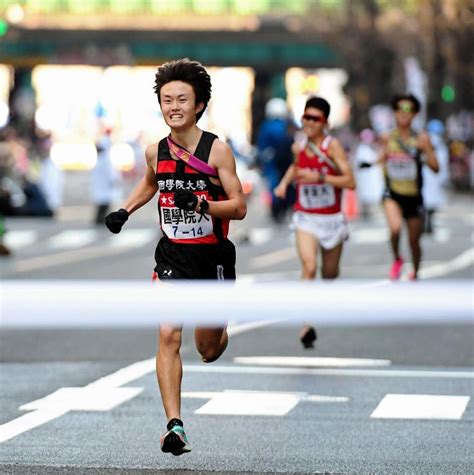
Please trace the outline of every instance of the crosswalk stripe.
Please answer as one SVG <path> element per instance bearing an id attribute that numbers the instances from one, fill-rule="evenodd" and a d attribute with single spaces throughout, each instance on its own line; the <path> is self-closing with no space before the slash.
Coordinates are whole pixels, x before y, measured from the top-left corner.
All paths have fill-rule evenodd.
<path id="1" fill-rule="evenodd" d="M 112 247 L 131 247 L 144 245 L 158 238 L 157 233 L 155 230 L 143 228 L 144 229 L 129 229 L 122 233 L 118 235 L 110 237 L 110 243 Z"/>
<path id="2" fill-rule="evenodd" d="M 31 245 L 37 241 L 37 232 L 32 230 L 9 230 L 5 235 L 5 245 L 12 249 L 19 249 Z"/>
<path id="3" fill-rule="evenodd" d="M 470 399 L 470 396 L 436 395 L 412 394 L 387 394 L 382 400 L 370 416 L 371 418 L 390 419 L 432 419 L 455 420 L 460 420 L 465 410 Z"/>
<path id="4" fill-rule="evenodd" d="M 97 235 L 97 231 L 93 229 L 84 229 L 80 230 L 69 230 L 63 231 L 49 239 L 48 244 L 49 249 L 68 249 L 81 247 L 91 243 L 96 239 Z"/>

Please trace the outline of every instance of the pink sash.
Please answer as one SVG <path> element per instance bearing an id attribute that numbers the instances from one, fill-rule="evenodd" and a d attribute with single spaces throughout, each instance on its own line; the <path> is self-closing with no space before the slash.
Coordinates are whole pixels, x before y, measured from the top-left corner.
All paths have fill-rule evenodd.
<path id="1" fill-rule="evenodd" d="M 173 153 L 177 157 L 196 170 L 208 176 L 219 177 L 216 169 L 198 158 L 185 149 L 181 147 L 172 140 L 170 136 L 167 136 L 167 141 L 169 148 Z"/>

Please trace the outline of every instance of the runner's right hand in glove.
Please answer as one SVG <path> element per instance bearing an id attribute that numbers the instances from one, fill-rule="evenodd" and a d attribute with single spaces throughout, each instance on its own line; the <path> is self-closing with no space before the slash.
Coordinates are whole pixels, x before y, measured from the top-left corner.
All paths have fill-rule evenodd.
<path id="1" fill-rule="evenodd" d="M 122 227 L 128 219 L 129 215 L 128 211 L 122 208 L 117 211 L 112 212 L 105 217 L 105 223 L 107 227 L 112 233 L 117 234 L 120 232 Z"/>

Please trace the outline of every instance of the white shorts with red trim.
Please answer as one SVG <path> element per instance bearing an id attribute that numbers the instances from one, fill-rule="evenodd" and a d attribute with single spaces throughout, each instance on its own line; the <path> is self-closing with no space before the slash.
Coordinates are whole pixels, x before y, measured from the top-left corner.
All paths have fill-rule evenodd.
<path id="1" fill-rule="evenodd" d="M 290 226 L 292 229 L 307 232 L 315 236 L 322 248 L 329 250 L 334 248 L 349 238 L 349 231 L 345 217 L 342 212 L 327 215 L 321 214 L 308 213 L 300 211 L 296 211 L 293 216 L 292 222 Z"/>

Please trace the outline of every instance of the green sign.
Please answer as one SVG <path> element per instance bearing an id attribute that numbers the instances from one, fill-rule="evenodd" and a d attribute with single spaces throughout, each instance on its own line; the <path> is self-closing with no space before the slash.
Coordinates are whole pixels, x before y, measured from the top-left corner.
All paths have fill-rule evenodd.
<path id="1" fill-rule="evenodd" d="M 1 19 L 0 20 L 0 37 L 5 36 L 8 30 L 8 26 L 7 22 Z"/>

